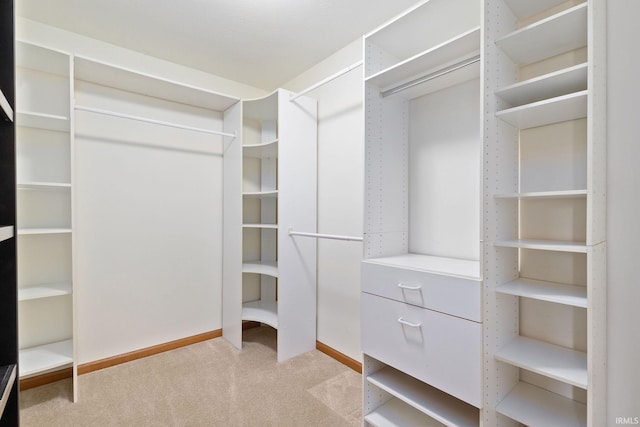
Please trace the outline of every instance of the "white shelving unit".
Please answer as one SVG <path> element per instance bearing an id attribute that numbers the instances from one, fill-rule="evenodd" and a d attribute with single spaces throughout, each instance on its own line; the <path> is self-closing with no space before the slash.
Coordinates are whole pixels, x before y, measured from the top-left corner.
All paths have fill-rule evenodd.
<path id="1" fill-rule="evenodd" d="M 604 212 L 605 166 L 605 2 L 597 0 L 567 2 L 558 0 L 531 2 L 523 0 L 493 0 L 485 2 L 484 47 L 485 102 L 484 121 L 484 257 L 485 261 L 484 310 L 484 343 L 485 399 L 482 417 L 485 425 L 516 426 L 606 426 L 606 305 L 605 262 L 606 246 Z"/>
<path id="2" fill-rule="evenodd" d="M 73 92 L 72 57 L 68 54 L 28 43 L 17 41 L 16 46 L 16 81 L 18 98 L 16 103 L 17 147 L 17 221 L 18 247 L 18 298 L 20 305 L 19 332 L 20 336 L 19 377 L 25 378 L 69 367 L 73 370 L 74 402 L 77 397 L 77 362 L 74 357 L 74 310 L 72 193 L 72 148 L 70 100 Z"/>
<path id="3" fill-rule="evenodd" d="M 364 404 L 364 420 L 367 425 L 416 425 L 479 426 L 482 403 L 482 339 L 480 235 L 481 156 L 481 33 L 481 3 L 474 0 L 431 0 L 423 2 L 364 37 L 365 97 L 365 259 L 362 266 L 362 332 Z"/>
<path id="4" fill-rule="evenodd" d="M 315 347 L 315 313 L 316 309 L 315 286 L 316 242 L 288 236 L 289 227 L 312 232 L 316 231 L 316 101 L 304 96 L 290 102 L 290 92 L 278 90 L 265 98 L 243 101 L 242 124 L 242 138 L 227 149 L 225 155 L 224 219 L 225 223 L 223 287 L 223 336 L 238 348 L 242 348 L 242 322 L 249 321 L 264 323 L 278 330 L 278 360 L 282 361 Z"/>

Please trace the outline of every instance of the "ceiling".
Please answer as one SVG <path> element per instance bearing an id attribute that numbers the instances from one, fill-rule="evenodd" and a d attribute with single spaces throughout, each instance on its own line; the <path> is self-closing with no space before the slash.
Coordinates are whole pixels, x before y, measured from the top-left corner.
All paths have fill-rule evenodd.
<path id="1" fill-rule="evenodd" d="M 19 16 L 128 48 L 149 55 L 178 63 L 263 89 L 270 90 L 276 88 L 414 4 L 417 0 L 146 0 L 16 0 L 16 11 Z"/>

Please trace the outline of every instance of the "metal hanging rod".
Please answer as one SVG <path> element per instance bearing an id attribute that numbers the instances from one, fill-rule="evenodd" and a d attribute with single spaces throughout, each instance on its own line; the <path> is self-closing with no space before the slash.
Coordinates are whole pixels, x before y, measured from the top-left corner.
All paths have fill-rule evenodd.
<path id="1" fill-rule="evenodd" d="M 316 89 L 321 86 L 345 74 L 362 65 L 363 61 L 362 60 L 326 78 L 319 82 L 296 94 L 290 97 L 290 101 L 293 101 L 299 97 L 304 95 L 309 92 Z"/>
<path id="2" fill-rule="evenodd" d="M 358 242 L 364 241 L 362 237 L 325 234 L 314 233 L 300 232 L 296 232 L 290 227 L 288 231 L 290 236 L 300 236 L 318 238 L 337 240 L 350 241 L 360 241 Z"/>
<path id="3" fill-rule="evenodd" d="M 480 61 L 480 54 L 446 67 L 442 69 L 402 84 L 390 89 L 381 92 L 381 97 L 386 97 L 397 93 L 447 74 L 462 68 Z"/>
<path id="4" fill-rule="evenodd" d="M 182 129 L 204 133 L 222 136 L 235 138 L 237 134 L 224 132 L 189 126 L 153 119 L 137 116 L 91 107 L 76 104 L 74 108 L 77 110 L 85 111 L 116 117 L 160 125 L 170 127 Z"/>

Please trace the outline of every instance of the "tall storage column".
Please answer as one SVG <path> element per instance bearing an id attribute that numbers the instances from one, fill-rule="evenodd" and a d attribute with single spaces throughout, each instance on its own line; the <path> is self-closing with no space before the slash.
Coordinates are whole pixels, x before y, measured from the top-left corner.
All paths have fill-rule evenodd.
<path id="1" fill-rule="evenodd" d="M 278 362 L 315 348 L 316 332 L 316 242 L 309 239 L 299 239 L 288 234 L 290 228 L 312 232 L 316 232 L 317 130 L 317 106 L 315 100 L 304 96 L 290 102 L 291 92 L 280 89 L 265 98 L 244 101 L 242 105 L 242 141 L 234 141 L 225 153 L 225 223 L 223 289 L 223 336 L 240 349 L 242 345 L 242 321 L 256 321 L 278 329 Z"/>

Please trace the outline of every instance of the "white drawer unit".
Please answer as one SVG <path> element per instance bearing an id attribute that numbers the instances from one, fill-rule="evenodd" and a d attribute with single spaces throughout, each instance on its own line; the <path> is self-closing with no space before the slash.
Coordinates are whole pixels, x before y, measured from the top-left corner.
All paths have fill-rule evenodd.
<path id="1" fill-rule="evenodd" d="M 425 308 L 479 322 L 481 321 L 481 280 L 478 279 L 439 274 L 434 272 L 409 269 L 386 265 L 382 265 L 374 261 L 364 261 L 362 265 L 362 291 Z"/>
<path id="2" fill-rule="evenodd" d="M 464 401 L 477 407 L 481 407 L 482 324 L 366 293 L 361 296 L 363 322 L 369 326 L 362 329 L 362 349 L 364 353 Z"/>

